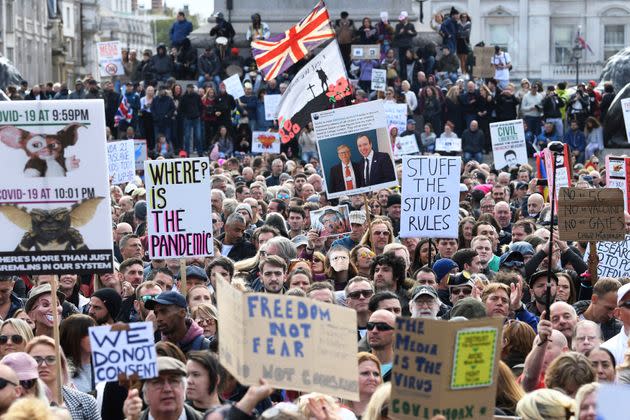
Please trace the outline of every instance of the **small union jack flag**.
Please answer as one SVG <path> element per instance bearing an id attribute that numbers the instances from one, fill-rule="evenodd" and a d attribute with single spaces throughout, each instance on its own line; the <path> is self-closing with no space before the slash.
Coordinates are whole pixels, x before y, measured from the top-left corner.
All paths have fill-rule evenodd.
<path id="1" fill-rule="evenodd" d="M 121 102 L 114 117 L 115 124 L 113 125 L 116 127 L 118 126 L 121 120 L 125 120 L 128 124 L 132 121 L 133 115 L 133 111 L 129 105 L 127 98 L 123 94 Z"/>
<path id="2" fill-rule="evenodd" d="M 264 75 L 265 80 L 273 79 L 300 60 L 311 50 L 315 48 L 326 40 L 334 37 L 335 33 L 330 24 L 329 15 L 324 3 L 320 1 L 310 13 L 310 14 L 297 24 L 282 34 L 277 35 L 266 40 L 251 42 L 252 52 L 258 67 Z"/>

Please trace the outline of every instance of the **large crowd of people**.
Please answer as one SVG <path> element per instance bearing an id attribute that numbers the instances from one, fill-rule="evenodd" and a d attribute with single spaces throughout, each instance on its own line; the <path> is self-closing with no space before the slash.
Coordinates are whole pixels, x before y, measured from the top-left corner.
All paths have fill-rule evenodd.
<path id="1" fill-rule="evenodd" d="M 598 164 L 603 145 L 601 124 L 615 93 L 607 82 L 601 94 L 592 80 L 570 91 L 566 83 L 546 86 L 523 78 L 517 87 L 510 82 L 511 59 L 498 45 L 492 62 L 496 77 L 485 80 L 474 79 L 470 65 L 470 16 L 452 9 L 448 16 L 435 16 L 431 23 L 444 41 L 414 50 L 415 29 L 404 10 L 395 26 L 384 11 L 375 26 L 367 16 L 358 29 L 345 11 L 334 24 L 344 61 L 356 84 L 353 103 L 378 99 L 408 104 L 407 127 L 401 135 L 415 135 L 421 154 L 434 154 L 436 137 L 460 137 L 462 141 L 458 238 L 400 238 L 401 186 L 329 200 L 311 123 L 276 155 L 251 155 L 252 130 L 277 130 L 277 122 L 265 120 L 264 95 L 282 94 L 303 62 L 295 65 L 277 79 L 264 81 L 253 59 L 232 46 L 235 31 L 219 12 L 211 36 L 224 39 L 198 56 L 188 39 L 192 26 L 181 12 L 170 33 L 171 49 L 159 44 L 156 51 L 124 52 L 125 76 L 99 84 L 91 75 L 77 80 L 72 91 L 64 82 L 9 87 L 10 100 L 104 99 L 109 139 L 146 138 L 151 159 L 211 156 L 214 257 L 186 259 L 186 291 L 181 284 L 180 259 L 150 260 L 147 254 L 147 193 L 140 172 L 133 182 L 110 186 L 115 271 L 102 275 L 59 274 L 58 308 L 52 308 L 50 275 L 0 277 L 0 413 L 7 419 L 245 419 L 250 418 L 389 419 L 396 316 L 447 320 L 504 317 L 495 414 L 520 416 L 523 420 L 595 419 L 598 383 L 630 383 L 630 355 L 627 351 L 630 322 L 630 278 L 597 278 L 583 258 L 587 243 L 560 241 L 557 230 L 550 232 L 551 207 L 530 164 L 498 169 L 483 160 L 491 148 L 489 123 L 523 118 L 531 155 L 555 140 L 570 145 L 573 183 L 580 188 L 604 188 L 606 170 Z M 356 328 L 359 401 L 343 401 L 322 394 L 273 389 L 262 379 L 258 386 L 242 386 L 218 361 L 217 279 L 221 276 L 241 291 L 292 295 L 356 310 Z M 130 390 L 116 382 L 102 383 L 94 378 L 88 334 L 90 326 L 153 321 L 156 341 L 158 376 Z M 311 226 L 311 212 L 338 203 L 349 207 L 350 233 L 329 236 Z M 380 60 L 351 60 L 351 44 L 381 44 Z M 221 82 L 231 71 L 241 75 L 246 96 L 233 98 Z M 271 29 L 256 13 L 246 36 L 248 40 L 269 39 Z M 371 71 L 376 68 L 387 69 L 386 91 L 371 91 Z M 52 312 L 60 314 L 60 374 L 57 370 Z M 123 96 L 132 110 L 131 121 L 115 118 Z M 550 292 L 547 287 L 547 268 L 552 270 Z M 625 214 L 626 232 L 630 233 L 630 214 Z M 399 134 L 391 127 L 392 145 Z M 176 80 L 191 80 L 185 87 Z M 548 292 L 552 303 L 547 314 Z"/>

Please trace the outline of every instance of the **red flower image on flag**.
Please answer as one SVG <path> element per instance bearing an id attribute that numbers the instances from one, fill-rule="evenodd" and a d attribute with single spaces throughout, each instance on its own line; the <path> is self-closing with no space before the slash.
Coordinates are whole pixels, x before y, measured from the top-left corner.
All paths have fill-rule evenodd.
<path id="1" fill-rule="evenodd" d="M 284 33 L 272 37 L 265 41 L 259 40 L 251 43 L 252 52 L 258 67 L 264 76 L 265 80 L 273 79 L 304 57 L 308 52 L 327 40 L 334 37 L 335 33 L 330 24 L 329 15 L 324 3 L 320 1 L 307 17 Z"/>
<path id="2" fill-rule="evenodd" d="M 335 103 L 338 101 L 351 94 L 352 90 L 351 86 L 347 78 L 343 77 L 338 79 L 336 83 L 329 85 L 328 91 L 326 94 L 329 98 L 329 102 Z"/>

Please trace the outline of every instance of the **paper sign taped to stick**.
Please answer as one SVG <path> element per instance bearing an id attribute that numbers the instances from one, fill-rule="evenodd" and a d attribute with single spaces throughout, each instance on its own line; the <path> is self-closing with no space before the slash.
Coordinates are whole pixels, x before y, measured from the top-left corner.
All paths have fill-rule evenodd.
<path id="1" fill-rule="evenodd" d="M 227 93 L 232 96 L 236 100 L 245 95 L 244 89 L 238 74 L 235 74 L 223 80 Z"/>
<path id="2" fill-rule="evenodd" d="M 606 277 L 613 277 L 617 278 L 624 277 L 630 277 L 630 235 L 626 235 L 622 242 L 613 242 L 603 241 L 596 244 L 599 261 L 597 272 L 599 278 Z M 590 253 L 589 247 L 587 247 L 584 256 L 584 261 L 588 262 L 588 257 Z"/>
<path id="3" fill-rule="evenodd" d="M 386 87 L 386 69 L 372 69 L 371 82 L 371 90 L 376 91 L 385 91 Z"/>
<path id="4" fill-rule="evenodd" d="M 435 146 L 435 152 L 462 152 L 462 138 L 447 138 L 441 137 L 436 139 Z"/>
<path id="5" fill-rule="evenodd" d="M 268 381 L 271 387 L 308 392 L 315 391 L 358 402 L 358 371 L 356 351 L 356 312 L 347 308 L 292 296 L 258 293 L 242 294 L 223 279 L 218 279 L 217 284 L 219 318 L 223 321 L 219 325 L 219 358 L 222 365 L 243 385 L 256 385 L 261 377 Z"/>
<path id="6" fill-rule="evenodd" d="M 212 256 L 214 249 L 213 245 L 212 214 L 210 198 L 211 187 L 209 158 L 174 159 L 145 162 L 145 180 L 147 192 L 148 229 L 149 254 L 151 259 L 175 258 L 199 256 Z"/>
<path id="7" fill-rule="evenodd" d="M 419 149 L 417 140 L 415 135 L 411 134 L 406 136 L 401 137 L 397 137 L 393 152 L 393 153 L 396 160 L 400 160 L 405 155 L 409 155 L 419 153 Z"/>
<path id="8" fill-rule="evenodd" d="M 376 44 L 371 45 L 351 45 L 351 59 L 356 60 L 380 60 L 380 45 Z"/>
<path id="9" fill-rule="evenodd" d="M 626 131 L 627 141 L 630 142 L 630 98 L 625 98 L 620 101 L 623 113 L 623 117 Z"/>
<path id="10" fill-rule="evenodd" d="M 458 238 L 459 209 L 459 182 L 461 163 L 461 159 L 457 157 L 425 156 L 403 156 L 402 187 L 402 202 L 400 228 L 400 237 Z"/>
<path id="11" fill-rule="evenodd" d="M 136 170 L 144 170 L 144 161 L 146 161 L 148 157 L 148 153 L 146 140 L 142 139 L 134 139 L 135 161 L 135 166 Z"/>
<path id="12" fill-rule="evenodd" d="M 504 121 L 490 124 L 490 130 L 495 168 L 499 169 L 507 167 L 511 168 L 521 164 L 526 164 L 528 161 L 523 120 L 518 120 Z"/>
<path id="13" fill-rule="evenodd" d="M 278 94 L 266 94 L 264 97 L 264 102 L 265 120 L 270 121 L 274 120 L 278 118 L 278 105 L 281 99 L 282 95 Z"/>
<path id="14" fill-rule="evenodd" d="M 630 158 L 628 157 L 613 156 L 607 155 L 605 163 L 606 173 L 606 186 L 612 188 L 618 188 L 623 192 L 624 200 L 624 209 L 626 212 L 630 208 L 629 204 L 630 194 Z"/>
<path id="15" fill-rule="evenodd" d="M 384 107 L 387 119 L 387 123 L 388 131 L 389 133 L 389 127 L 392 125 L 396 126 L 399 134 L 405 131 L 406 127 L 407 117 L 407 105 L 403 104 L 384 102 Z"/>
<path id="16" fill-rule="evenodd" d="M 121 141 L 116 141 L 107 143 L 108 153 L 108 171 L 111 178 L 111 184 L 116 185 L 132 181 L 135 177 L 135 146 L 133 140 L 125 140 Z"/>
<path id="17" fill-rule="evenodd" d="M 486 318 L 472 321 L 454 322 L 416 318 L 397 318 L 396 325 L 392 387 L 390 411 L 395 419 L 429 419 L 439 413 L 449 418 L 493 419 L 495 400 L 503 318 Z"/>
<path id="18" fill-rule="evenodd" d="M 90 343 L 92 351 L 92 365 L 96 382 L 109 382 L 118 381 L 120 373 L 129 378 L 135 375 L 140 379 L 146 379 L 158 377 L 157 364 L 157 356 L 155 348 L 153 322 L 133 322 L 120 329 L 110 325 L 94 327 L 88 329 Z"/>
<path id="19" fill-rule="evenodd" d="M 561 187 L 558 203 L 558 224 L 560 239 L 565 241 L 572 240 L 583 242 L 610 241 L 623 241 L 625 235 L 623 191 L 615 188 L 588 189 Z"/>
<path id="20" fill-rule="evenodd" d="M 276 133 L 257 131 L 252 132 L 252 145 L 251 149 L 252 153 L 272 153 L 279 154 L 281 146 L 280 133 Z"/>

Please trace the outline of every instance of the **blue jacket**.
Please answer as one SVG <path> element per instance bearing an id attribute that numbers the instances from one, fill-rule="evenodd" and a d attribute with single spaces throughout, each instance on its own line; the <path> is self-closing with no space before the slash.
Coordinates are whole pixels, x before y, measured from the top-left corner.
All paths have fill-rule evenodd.
<path id="1" fill-rule="evenodd" d="M 184 39 L 192 32 L 193 26 L 191 22 L 185 19 L 181 21 L 176 20 L 171 27 L 169 34 L 170 38 L 172 44 L 177 45 L 181 44 Z"/>
<path id="2" fill-rule="evenodd" d="M 537 139 L 537 143 L 538 145 L 541 149 L 546 147 L 548 143 L 555 141 L 560 141 L 561 139 L 554 127 L 554 129 L 552 133 L 546 133 L 544 129 L 543 130 L 538 136 Z"/>
<path id="3" fill-rule="evenodd" d="M 579 130 L 576 131 L 570 130 L 565 133 L 564 138 L 564 142 L 570 145 L 572 151 L 577 151 L 584 152 L 586 145 L 586 138 L 583 132 Z"/>
<path id="4" fill-rule="evenodd" d="M 173 99 L 167 95 L 162 96 L 158 95 L 154 97 L 151 106 L 151 112 L 155 121 L 159 121 L 165 119 L 172 119 L 175 111 L 175 107 Z"/>
<path id="5" fill-rule="evenodd" d="M 140 109 L 140 97 L 137 92 L 127 93 L 125 91 L 124 95 L 133 111 L 133 116 L 136 117 Z"/>

